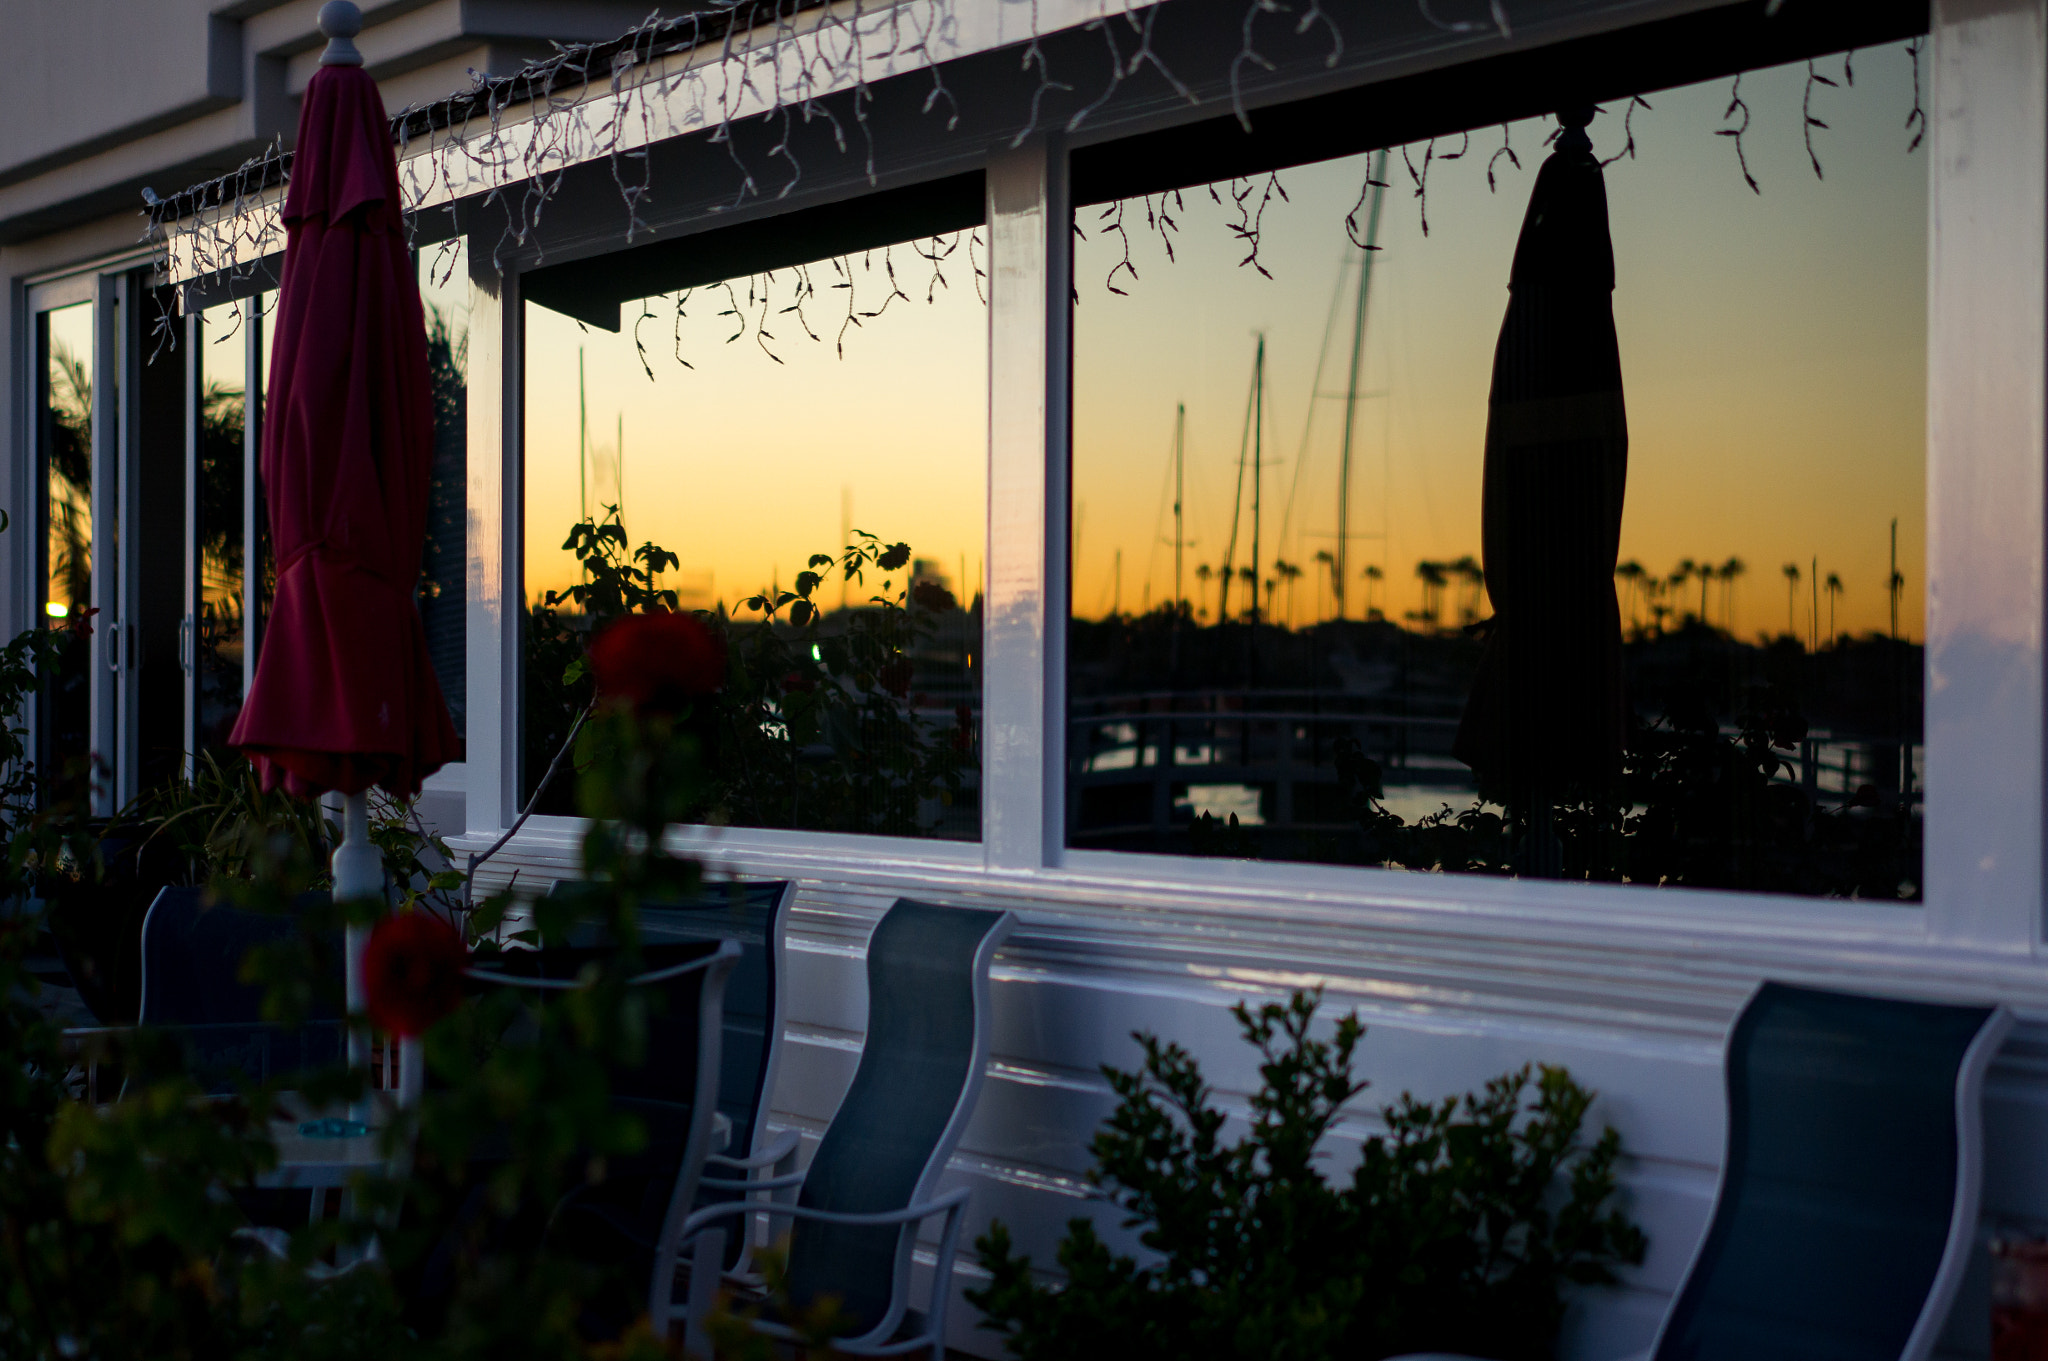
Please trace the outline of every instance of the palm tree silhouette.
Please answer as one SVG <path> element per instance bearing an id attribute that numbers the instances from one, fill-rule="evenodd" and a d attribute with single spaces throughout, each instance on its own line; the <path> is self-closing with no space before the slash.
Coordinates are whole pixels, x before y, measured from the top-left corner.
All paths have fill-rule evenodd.
<path id="1" fill-rule="evenodd" d="M 1336 567 L 1334 555 L 1330 550 L 1317 550 L 1312 561 L 1325 569 L 1334 595 L 1339 594 L 1335 577 Z M 1323 616 L 1323 606 L 1322 601 L 1325 578 L 1324 574 L 1319 574 L 1317 580 L 1317 619 L 1319 623 Z"/>
<path id="2" fill-rule="evenodd" d="M 1444 563 L 1424 560 L 1417 563 L 1416 574 L 1423 584 L 1423 604 L 1421 617 L 1433 632 L 1439 627 L 1442 590 L 1448 580 Z"/>
<path id="3" fill-rule="evenodd" d="M 1460 581 L 1458 609 L 1460 623 L 1468 625 L 1477 621 L 1480 597 L 1483 590 L 1484 574 L 1480 564 L 1468 553 L 1448 565 L 1446 570 Z"/>
<path id="4" fill-rule="evenodd" d="M 1738 557 L 1731 556 L 1721 565 L 1720 574 L 1723 584 L 1723 600 L 1724 626 L 1731 636 L 1734 632 L 1733 586 L 1736 579 L 1747 573 L 1746 564 Z"/>
<path id="5" fill-rule="evenodd" d="M 1383 607 L 1373 604 L 1385 573 L 1377 564 L 1366 566 L 1361 576 L 1368 582 L 1367 593 L 1367 618 L 1372 619 L 1383 618 Z"/>
<path id="6" fill-rule="evenodd" d="M 1205 563 L 1201 563 L 1195 569 L 1195 575 L 1200 585 L 1198 589 L 1201 600 L 1200 613 L 1203 618 L 1208 617 L 1207 592 L 1208 584 L 1214 574 L 1212 567 Z"/>
<path id="7" fill-rule="evenodd" d="M 1286 621 L 1289 627 L 1293 627 L 1295 623 L 1294 583 L 1303 573 L 1300 567 L 1284 559 L 1276 557 L 1273 566 L 1274 573 L 1287 584 L 1289 595 L 1287 603 Z"/>
<path id="8" fill-rule="evenodd" d="M 1839 598 L 1844 589 L 1843 583 L 1838 573 L 1830 572 L 1825 579 L 1825 589 L 1829 598 L 1830 613 L 1829 618 L 1829 633 L 1830 647 L 1839 643 L 1839 635 L 1836 630 L 1836 612 Z"/>
<path id="9" fill-rule="evenodd" d="M 1646 573 L 1640 562 L 1632 559 L 1615 567 L 1615 576 L 1625 583 L 1630 604 L 1629 612 L 1634 632 L 1641 632 L 1641 611 Z"/>
<path id="10" fill-rule="evenodd" d="M 1788 582 L 1788 635 L 1797 638 L 1796 613 L 1797 586 L 1802 578 L 1801 570 L 1797 564 L 1788 562 L 1781 569 Z"/>
<path id="11" fill-rule="evenodd" d="M 1255 622 L 1259 619 L 1258 578 L 1255 568 L 1248 566 L 1237 568 L 1237 575 L 1249 588 L 1251 602 L 1246 612 L 1247 616 Z"/>
<path id="12" fill-rule="evenodd" d="M 1674 593 L 1684 587 L 1692 579 L 1697 565 L 1689 558 L 1681 560 L 1666 580 L 1667 588 Z M 1683 616 L 1681 611 L 1680 622 L 1683 626 Z"/>

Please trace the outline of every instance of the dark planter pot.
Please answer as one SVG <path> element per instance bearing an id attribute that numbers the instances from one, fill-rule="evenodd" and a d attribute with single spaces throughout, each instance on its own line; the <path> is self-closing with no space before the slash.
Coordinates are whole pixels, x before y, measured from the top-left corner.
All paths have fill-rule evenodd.
<path id="1" fill-rule="evenodd" d="M 187 879 L 187 868 L 179 857 L 146 845 L 146 832 L 112 828 L 101 833 L 97 861 L 80 879 L 53 877 L 39 886 L 46 908 L 46 922 L 81 1000 L 103 1025 L 128 1025 L 138 1021 L 141 990 L 141 929 L 150 906 L 162 888 Z"/>

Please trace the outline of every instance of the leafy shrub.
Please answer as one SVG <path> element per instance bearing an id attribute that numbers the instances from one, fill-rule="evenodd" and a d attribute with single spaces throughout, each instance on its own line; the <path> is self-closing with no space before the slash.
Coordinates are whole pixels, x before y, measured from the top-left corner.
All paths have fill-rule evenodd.
<path id="1" fill-rule="evenodd" d="M 1386 1133 L 1367 1138 L 1349 1186 L 1332 1186 L 1317 1165 L 1318 1148 L 1347 1102 L 1367 1086 L 1351 1069 L 1364 1026 L 1348 1015 L 1328 1040 L 1310 1037 L 1319 995 L 1297 992 L 1288 1003 L 1233 1008 L 1243 1032 L 1263 1057 L 1247 1136 L 1224 1142 L 1226 1118 L 1187 1051 L 1141 1032 L 1142 1070 L 1103 1069 L 1120 1105 L 1093 1141 L 1093 1181 L 1158 1260 L 1146 1265 L 1109 1249 L 1086 1218 L 1073 1219 L 1057 1252 L 1065 1286 L 1042 1284 L 998 1220 L 976 1246 L 992 1284 L 968 1296 L 1022 1361 L 1163 1356 L 1307 1361 L 1442 1349 L 1514 1361 L 1552 1357 L 1569 1286 L 1612 1283 L 1616 1264 L 1640 1262 L 1647 1240 L 1613 1202 L 1621 1138 L 1609 1127 L 1588 1147 L 1578 1137 L 1593 1096 L 1557 1066 L 1507 1072 L 1477 1093 L 1429 1104 L 1405 1095 L 1385 1112 Z"/>
<path id="2" fill-rule="evenodd" d="M 698 742 L 706 776 L 694 805 L 682 810 L 678 820 L 915 836 L 959 796 L 974 761 L 974 717 L 969 705 L 937 718 L 933 700 L 915 689 L 919 660 L 959 602 L 936 582 L 911 580 L 912 547 L 856 530 L 839 554 L 812 554 L 788 590 L 768 591 L 742 599 L 734 615 L 700 610 L 696 616 L 723 642 L 728 660 L 724 687 L 696 707 L 681 728 Z M 575 525 L 562 546 L 579 559 L 583 581 L 547 595 L 529 613 L 527 769 L 545 772 L 572 732 L 578 732 L 574 767 L 585 772 L 599 762 L 602 732 L 576 725 L 595 697 L 586 645 L 605 624 L 628 614 L 677 611 L 679 596 L 658 582 L 679 561 L 673 552 L 647 541 L 633 549 L 616 506 L 600 519 Z M 835 574 L 848 587 L 870 592 L 863 603 L 827 614 L 820 602 Z M 569 783 L 539 793 L 541 811 L 573 812 Z"/>

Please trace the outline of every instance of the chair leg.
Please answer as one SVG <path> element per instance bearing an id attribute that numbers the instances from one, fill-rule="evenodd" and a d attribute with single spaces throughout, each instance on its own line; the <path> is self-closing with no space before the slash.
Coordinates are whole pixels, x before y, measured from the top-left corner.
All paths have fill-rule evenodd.
<path id="1" fill-rule="evenodd" d="M 713 1354 L 704 1322 L 715 1305 L 717 1288 L 723 1264 L 725 1233 L 723 1229 L 714 1228 L 702 1231 L 692 1242 L 692 1260 L 684 1335 L 684 1349 L 687 1356 L 710 1358 Z"/>

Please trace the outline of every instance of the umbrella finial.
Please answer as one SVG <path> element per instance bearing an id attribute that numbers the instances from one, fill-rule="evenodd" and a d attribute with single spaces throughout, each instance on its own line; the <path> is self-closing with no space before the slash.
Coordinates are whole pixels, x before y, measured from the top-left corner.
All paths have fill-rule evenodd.
<path id="1" fill-rule="evenodd" d="M 1590 151 L 1592 146 L 1590 138 L 1585 130 L 1598 112 L 1597 107 L 1590 105 L 1579 105 L 1560 109 L 1556 116 L 1562 130 L 1557 140 L 1558 148 Z"/>
<path id="2" fill-rule="evenodd" d="M 329 41 L 320 59 L 320 66 L 363 66 L 363 58 L 352 39 L 362 31 L 363 24 L 361 10 L 352 0 L 328 0 L 317 13 L 317 27 Z"/>

